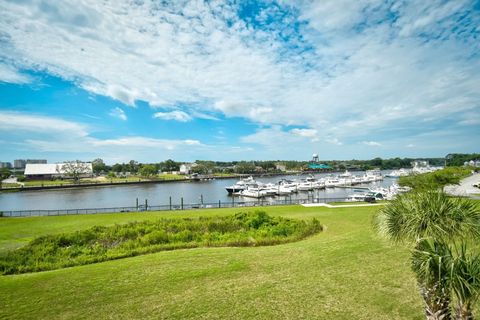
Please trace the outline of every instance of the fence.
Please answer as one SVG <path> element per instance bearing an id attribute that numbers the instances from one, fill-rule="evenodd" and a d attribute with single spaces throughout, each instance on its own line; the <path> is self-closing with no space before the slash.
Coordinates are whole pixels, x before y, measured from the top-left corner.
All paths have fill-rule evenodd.
<path id="1" fill-rule="evenodd" d="M 129 207 L 127 206 L 121 207 L 99 208 L 68 209 L 46 210 L 31 210 L 9 211 L 0 211 L 0 216 L 7 217 L 51 216 L 73 215 L 88 214 L 113 213 L 142 212 L 153 211 L 188 210 L 198 209 L 229 208 L 257 207 L 260 206 L 274 206 L 300 204 L 315 203 L 344 202 L 347 198 L 319 198 L 313 197 L 293 199 L 286 197 L 283 199 L 258 199 L 254 201 L 235 201 L 233 197 L 231 202 L 200 203 L 188 204 L 184 204 L 183 201 L 177 204 L 172 203 L 165 205 L 148 205 L 148 204 Z"/>

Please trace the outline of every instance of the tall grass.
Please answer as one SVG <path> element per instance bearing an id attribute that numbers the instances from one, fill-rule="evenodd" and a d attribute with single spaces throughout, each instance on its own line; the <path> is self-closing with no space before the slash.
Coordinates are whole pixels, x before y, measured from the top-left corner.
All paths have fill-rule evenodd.
<path id="1" fill-rule="evenodd" d="M 259 246 L 272 245 L 300 240 L 324 229 L 317 219 L 307 221 L 268 216 L 264 211 L 238 213 L 233 216 L 221 217 L 210 217 L 175 219 L 162 219 L 155 221 L 132 222 L 127 224 L 110 226 L 111 227 L 96 226 L 86 230 L 63 234 L 42 236 L 33 240 L 26 246 L 6 253 L 0 256 L 0 274 L 10 274 L 49 270 L 116 259 L 160 251 L 184 248 L 223 246 Z"/>

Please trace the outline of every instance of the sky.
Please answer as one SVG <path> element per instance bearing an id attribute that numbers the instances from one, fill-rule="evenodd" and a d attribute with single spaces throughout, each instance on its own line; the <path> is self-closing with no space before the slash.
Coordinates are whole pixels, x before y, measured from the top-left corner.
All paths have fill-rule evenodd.
<path id="1" fill-rule="evenodd" d="M 110 164 L 129 161 L 158 162 L 171 158 L 180 161 L 207 160 L 309 160 L 314 152 L 322 159 L 368 159 L 376 157 L 442 157 L 449 153 L 480 152 L 480 1 L 377 1 L 373 0 L 271 1 L 233 1 L 63 0 L 0 0 L 0 162 L 23 158 L 42 158 L 52 162 L 101 158 Z"/>

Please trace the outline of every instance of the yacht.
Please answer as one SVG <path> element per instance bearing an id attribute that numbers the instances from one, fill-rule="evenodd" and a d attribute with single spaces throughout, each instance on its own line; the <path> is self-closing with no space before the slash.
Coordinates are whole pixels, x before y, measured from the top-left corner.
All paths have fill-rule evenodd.
<path id="1" fill-rule="evenodd" d="M 251 175 L 250 177 L 243 179 L 239 181 L 235 184 L 231 186 L 227 186 L 226 189 L 229 194 L 236 193 L 238 193 L 246 189 L 247 189 L 248 186 L 257 184 L 257 183 Z"/>
<path id="2" fill-rule="evenodd" d="M 259 198 L 266 197 L 268 194 L 266 189 L 262 186 L 257 184 L 258 185 L 249 185 L 247 188 L 240 192 L 240 195 L 246 197 Z"/>

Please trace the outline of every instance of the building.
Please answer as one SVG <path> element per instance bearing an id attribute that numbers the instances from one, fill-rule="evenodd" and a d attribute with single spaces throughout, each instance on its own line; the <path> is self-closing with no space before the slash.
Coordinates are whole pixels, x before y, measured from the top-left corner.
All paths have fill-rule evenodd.
<path id="1" fill-rule="evenodd" d="M 47 164 L 47 160 L 45 159 L 26 159 L 28 160 L 22 159 L 17 159 L 13 161 L 15 162 L 14 163 L 13 167 L 16 169 L 24 169 L 26 166 L 26 164 Z"/>
<path id="2" fill-rule="evenodd" d="M 420 168 L 429 167 L 429 163 L 428 161 L 420 160 L 415 160 L 411 162 L 412 167 L 415 168 Z"/>
<path id="3" fill-rule="evenodd" d="M 26 164 L 47 164 L 47 160 L 43 159 L 27 159 L 26 162 Z"/>
<path id="4" fill-rule="evenodd" d="M 192 172 L 192 168 L 198 165 L 195 163 L 185 163 L 180 165 L 180 171 L 179 169 L 180 174 L 190 174 Z"/>
<path id="5" fill-rule="evenodd" d="M 65 163 L 51 164 L 43 164 L 45 163 L 37 164 L 38 163 L 33 164 L 27 163 L 25 169 L 24 175 L 26 179 L 31 180 L 42 180 L 71 178 L 72 175 Z M 79 168 L 79 177 L 82 178 L 93 177 L 93 172 L 92 163 L 82 163 L 82 167 L 83 168 Z M 71 163 L 71 164 L 75 170 L 75 163 Z M 87 165 L 83 167 L 83 164 Z"/>
<path id="6" fill-rule="evenodd" d="M 282 172 L 286 172 L 287 168 L 286 170 L 286 165 L 282 163 L 276 163 L 275 165 L 275 169 Z"/>
<path id="7" fill-rule="evenodd" d="M 480 167 L 480 160 L 469 160 L 471 161 L 466 161 L 464 162 L 464 166 L 479 167 Z"/>
<path id="8" fill-rule="evenodd" d="M 14 168 L 17 169 L 24 169 L 26 165 L 26 160 L 21 159 L 18 159 L 14 160 Z"/>
<path id="9" fill-rule="evenodd" d="M 0 168 L 4 168 L 11 169 L 12 167 L 11 163 L 9 162 L 0 162 Z"/>

